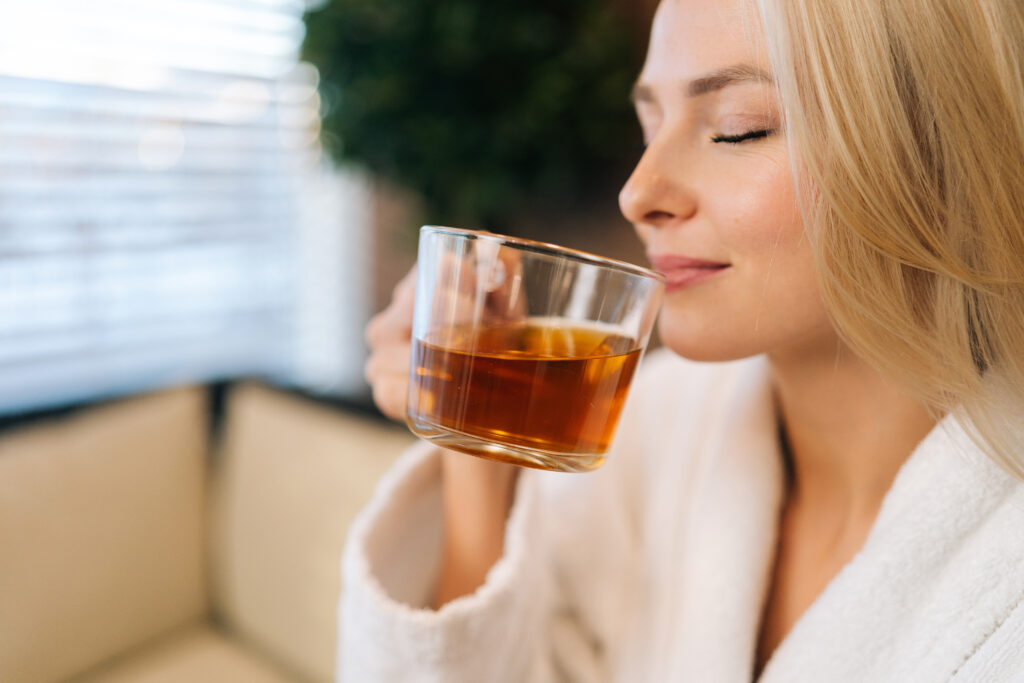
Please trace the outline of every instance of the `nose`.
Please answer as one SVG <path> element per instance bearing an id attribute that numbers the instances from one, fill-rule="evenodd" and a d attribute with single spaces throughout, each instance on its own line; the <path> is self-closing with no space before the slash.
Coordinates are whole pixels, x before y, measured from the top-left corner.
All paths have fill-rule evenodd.
<path id="1" fill-rule="evenodd" d="M 681 155 L 663 142 L 656 142 L 648 146 L 631 175 L 619 193 L 619 205 L 623 216 L 637 227 L 663 227 L 688 219 L 696 212 L 697 204 L 692 188 L 688 186 L 680 165 L 683 161 Z"/>

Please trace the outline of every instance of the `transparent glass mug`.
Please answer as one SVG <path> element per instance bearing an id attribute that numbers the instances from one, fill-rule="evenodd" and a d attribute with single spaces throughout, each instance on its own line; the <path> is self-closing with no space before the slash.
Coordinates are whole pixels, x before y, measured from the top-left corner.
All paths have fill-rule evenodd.
<path id="1" fill-rule="evenodd" d="M 499 461 L 548 470 L 579 472 L 596 469 L 604 462 L 632 377 L 650 336 L 664 289 L 664 277 L 651 270 L 557 246 L 483 232 L 425 225 L 420 232 L 407 422 L 412 432 L 443 447 Z"/>

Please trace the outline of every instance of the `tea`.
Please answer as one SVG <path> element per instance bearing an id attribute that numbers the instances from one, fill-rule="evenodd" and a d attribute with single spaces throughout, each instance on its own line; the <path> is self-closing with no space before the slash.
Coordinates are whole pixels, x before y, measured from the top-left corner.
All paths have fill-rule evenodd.
<path id="1" fill-rule="evenodd" d="M 587 470 L 601 466 L 642 350 L 633 339 L 596 328 L 573 326 L 546 318 L 486 327 L 456 327 L 413 342 L 413 381 L 410 390 L 409 421 L 414 431 L 435 433 L 435 429 L 478 438 L 489 444 L 510 444 L 541 453 L 536 461 L 525 462 L 498 447 L 490 448 L 454 437 L 444 445 L 483 456 L 546 469 Z"/>

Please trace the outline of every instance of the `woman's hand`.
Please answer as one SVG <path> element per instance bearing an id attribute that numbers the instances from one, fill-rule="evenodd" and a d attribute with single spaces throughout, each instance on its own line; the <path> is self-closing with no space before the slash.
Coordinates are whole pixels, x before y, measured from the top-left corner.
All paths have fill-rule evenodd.
<path id="1" fill-rule="evenodd" d="M 392 300 L 387 308 L 375 316 L 367 325 L 365 337 L 371 352 L 364 370 L 364 375 L 373 392 L 373 398 L 379 409 L 391 419 L 405 421 L 409 382 L 411 339 L 417 272 L 415 265 L 394 288 Z M 514 284 L 521 267 L 516 253 L 506 249 L 498 254 L 504 275 L 499 286 L 487 293 L 485 300 L 488 320 L 517 320 L 525 317 L 525 303 Z M 446 262 L 442 267 L 461 270 L 460 278 L 446 276 L 441 280 L 458 282 L 458 290 L 436 298 L 436 303 L 456 312 L 450 322 L 474 322 L 479 314 L 476 297 L 476 272 L 467 262 Z"/>
<path id="2" fill-rule="evenodd" d="M 435 609 L 456 598 L 474 591 L 481 585 L 491 567 L 501 556 L 504 543 L 504 527 L 514 496 L 517 467 L 447 450 L 442 450 L 442 483 L 444 532 L 441 569 L 431 603 Z M 366 338 L 371 352 L 363 373 L 372 389 L 374 401 L 383 413 L 395 420 L 405 420 L 411 360 L 411 335 L 416 277 L 415 267 L 396 285 L 390 305 L 370 321 L 366 331 Z"/>
<path id="3" fill-rule="evenodd" d="M 392 419 L 405 421 L 411 354 L 411 336 L 416 278 L 415 265 L 394 288 L 392 300 L 387 308 L 372 318 L 367 327 L 365 337 L 370 349 L 370 355 L 365 365 L 364 376 L 372 389 L 374 401 L 382 412 Z"/>

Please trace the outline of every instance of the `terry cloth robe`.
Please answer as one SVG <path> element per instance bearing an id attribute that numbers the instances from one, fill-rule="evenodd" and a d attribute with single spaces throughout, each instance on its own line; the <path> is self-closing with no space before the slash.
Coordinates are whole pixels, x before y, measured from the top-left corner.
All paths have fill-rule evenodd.
<path id="1" fill-rule="evenodd" d="M 425 608 L 438 573 L 441 526 L 439 453 L 426 443 L 413 447 L 380 482 L 373 498 L 352 526 L 342 561 L 344 588 L 339 610 L 338 677 L 346 683 L 402 682 L 529 683 L 564 681 L 751 683 L 759 626 L 772 572 L 784 477 L 766 359 L 711 364 L 694 363 L 660 351 L 643 362 L 606 465 L 591 474 L 567 474 L 522 470 L 507 525 L 503 554 L 479 589 L 434 611 Z M 967 682 L 1024 681 L 1024 486 L 988 460 L 949 416 L 920 443 L 899 471 L 862 549 L 838 573 L 785 637 L 759 678 L 761 683 Z"/>

